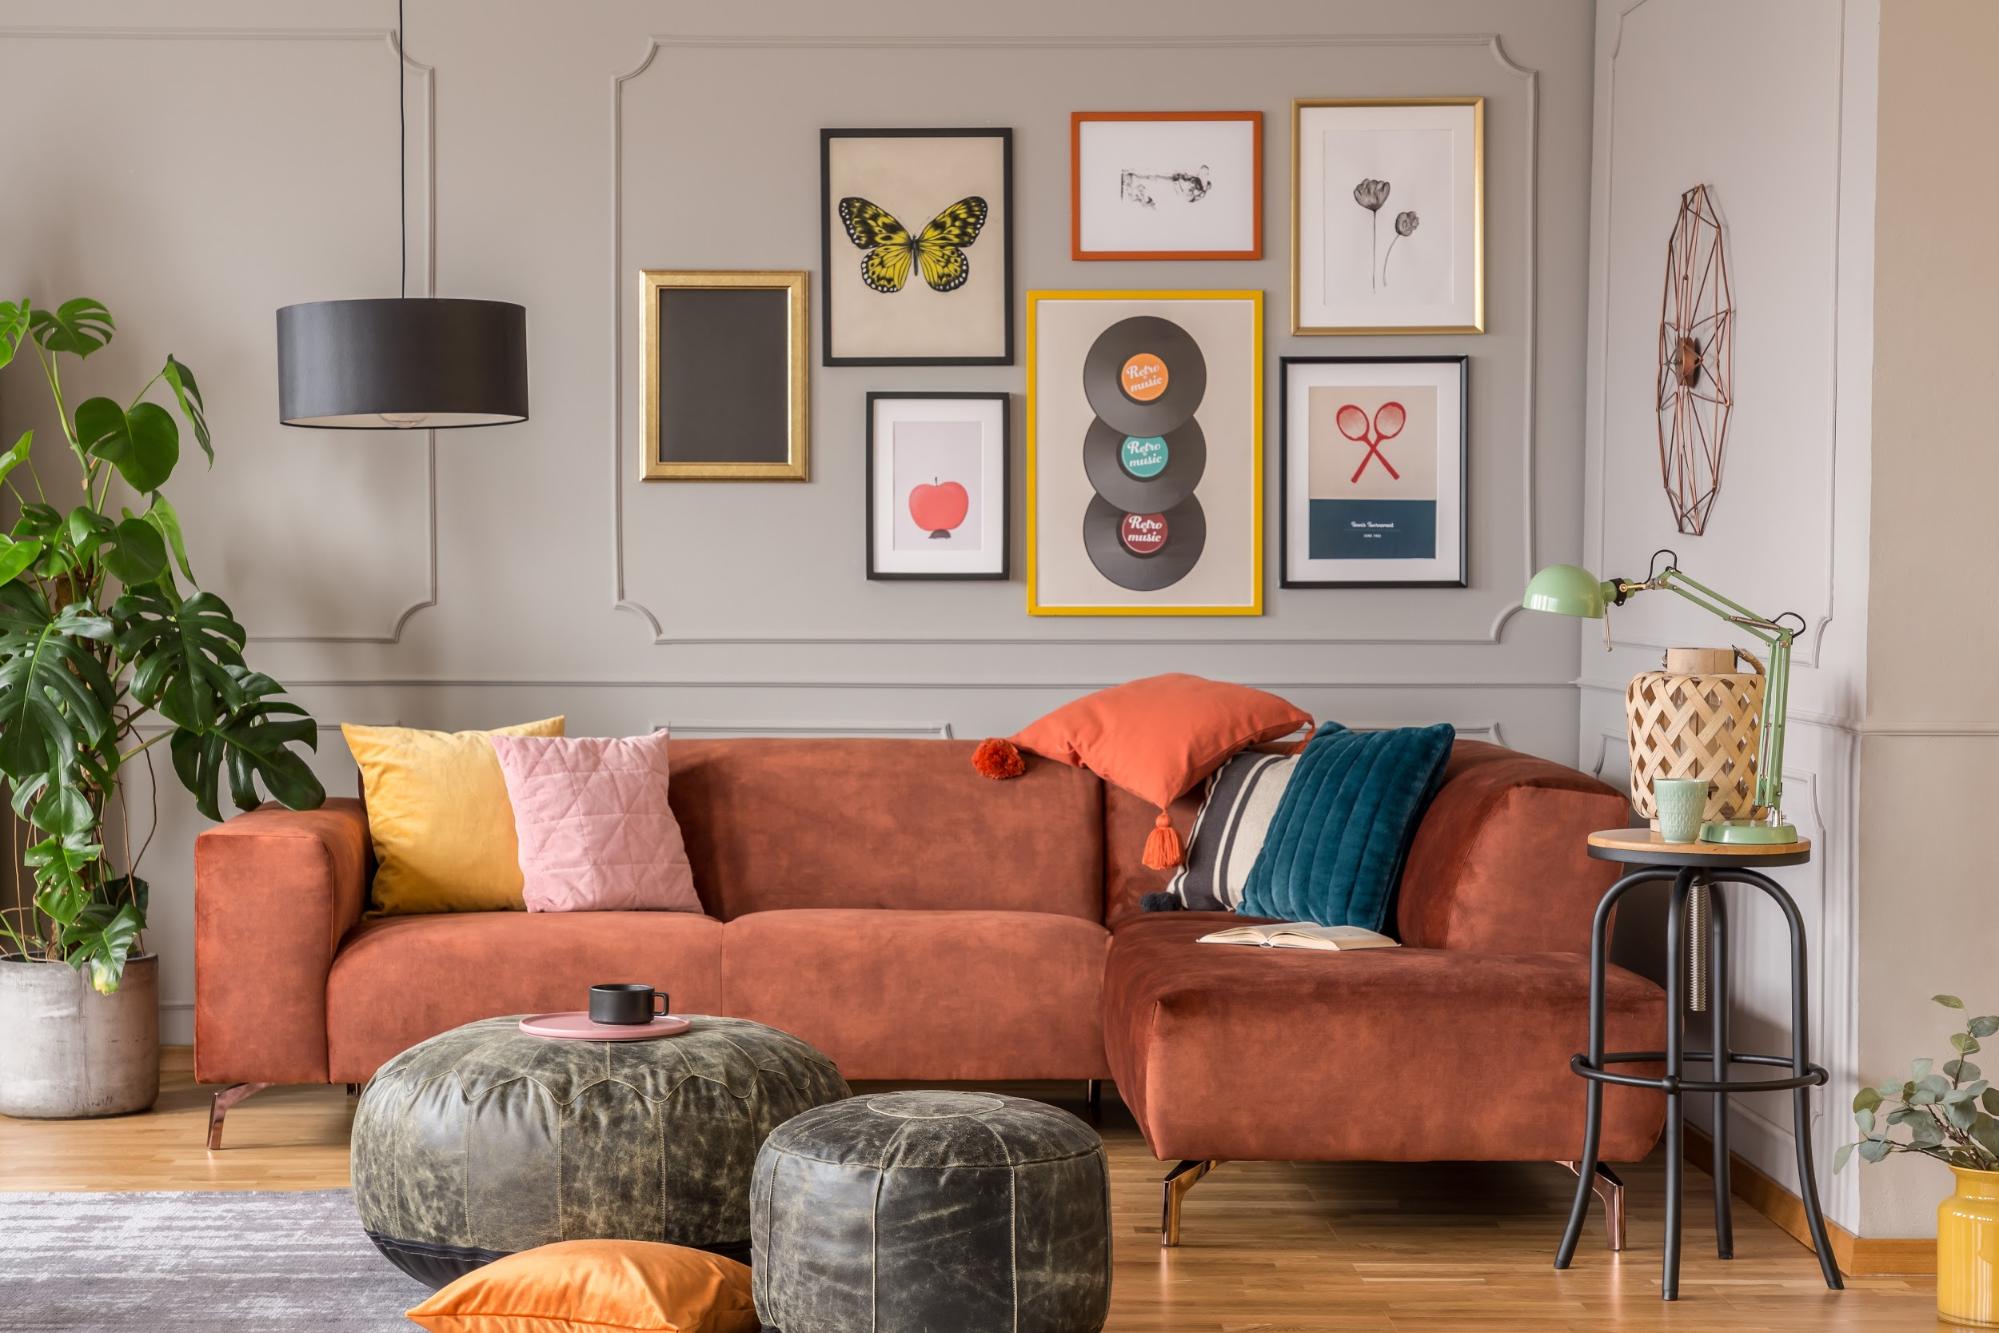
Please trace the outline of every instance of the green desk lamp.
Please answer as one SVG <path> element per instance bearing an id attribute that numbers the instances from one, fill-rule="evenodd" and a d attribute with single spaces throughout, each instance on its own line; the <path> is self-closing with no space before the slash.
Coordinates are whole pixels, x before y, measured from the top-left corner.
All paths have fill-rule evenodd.
<path id="1" fill-rule="evenodd" d="M 1634 593 L 1649 590 L 1668 590 L 1716 615 L 1764 643 L 1769 655 L 1761 715 L 1755 790 L 1755 813 L 1751 818 L 1707 821 L 1701 828 L 1700 841 L 1725 844 L 1786 844 L 1798 841 L 1797 831 L 1781 810 L 1784 734 L 1791 650 L 1795 636 L 1804 629 L 1803 618 L 1790 611 L 1772 620 L 1757 614 L 1688 577 L 1677 568 L 1678 554 L 1664 549 L 1654 554 L 1651 571 L 1644 582 L 1617 578 L 1601 581 L 1583 567 L 1562 563 L 1545 567 L 1528 583 L 1522 604 L 1525 609 L 1602 620 L 1609 606 L 1621 606 Z M 1799 621 L 1796 629 L 1783 622 L 1787 617 Z"/>

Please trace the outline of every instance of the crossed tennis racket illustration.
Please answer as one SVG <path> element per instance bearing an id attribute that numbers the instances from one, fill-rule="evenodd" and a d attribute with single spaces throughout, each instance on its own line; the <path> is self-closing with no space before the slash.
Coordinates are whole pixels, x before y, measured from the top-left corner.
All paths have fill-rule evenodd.
<path id="1" fill-rule="evenodd" d="M 1367 450 L 1350 479 L 1350 483 L 1357 483 L 1371 461 L 1378 459 L 1391 478 L 1400 481 L 1400 474 L 1380 449 L 1381 444 L 1398 436 L 1406 423 L 1406 410 L 1400 402 L 1390 401 L 1382 404 L 1371 418 L 1364 409 L 1352 403 L 1341 406 L 1336 415 L 1336 424 L 1342 435 L 1351 441 L 1366 444 Z"/>

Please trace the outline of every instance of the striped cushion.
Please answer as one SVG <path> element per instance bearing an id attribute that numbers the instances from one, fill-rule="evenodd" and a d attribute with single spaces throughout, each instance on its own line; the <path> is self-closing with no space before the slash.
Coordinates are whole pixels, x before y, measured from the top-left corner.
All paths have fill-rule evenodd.
<path id="1" fill-rule="evenodd" d="M 1184 866 L 1172 877 L 1167 890 L 1184 910 L 1236 910 L 1271 821 L 1300 756 L 1245 751 L 1232 758 L 1208 780 L 1206 795 L 1189 837 Z"/>

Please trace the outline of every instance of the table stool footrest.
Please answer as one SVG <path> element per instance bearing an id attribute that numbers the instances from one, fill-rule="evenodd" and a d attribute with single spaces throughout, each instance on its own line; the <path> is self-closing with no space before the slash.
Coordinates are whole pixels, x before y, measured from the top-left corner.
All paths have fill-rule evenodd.
<path id="1" fill-rule="evenodd" d="M 1672 1075 L 1653 1077 L 1614 1073 L 1604 1066 L 1627 1063 L 1662 1063 L 1667 1059 L 1664 1051 L 1605 1053 L 1600 1065 L 1591 1065 L 1585 1053 L 1572 1056 L 1571 1069 L 1580 1077 L 1597 1082 L 1682 1094 L 1732 1093 L 1782 1091 L 1821 1085 L 1827 1082 L 1830 1074 L 1822 1065 L 1808 1064 L 1804 1073 L 1781 1079 L 1712 1081 L 1687 1079 Z M 1727 1055 L 1729 1062 L 1792 1069 L 1796 1068 L 1792 1057 L 1732 1052 Z M 1681 1052 L 1683 1062 L 1712 1062 L 1709 1052 L 1689 1051 Z"/>

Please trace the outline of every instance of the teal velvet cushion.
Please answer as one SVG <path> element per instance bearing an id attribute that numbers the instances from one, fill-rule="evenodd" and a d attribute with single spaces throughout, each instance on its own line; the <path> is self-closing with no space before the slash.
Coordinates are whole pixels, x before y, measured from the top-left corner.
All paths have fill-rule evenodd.
<path id="1" fill-rule="evenodd" d="M 1405 856 L 1422 813 L 1440 783 L 1454 743 L 1454 728 L 1448 724 L 1370 732 L 1354 732 L 1333 721 L 1320 726 L 1304 750 L 1272 820 L 1262 849 L 1248 878 L 1239 913 L 1386 931 Z"/>

